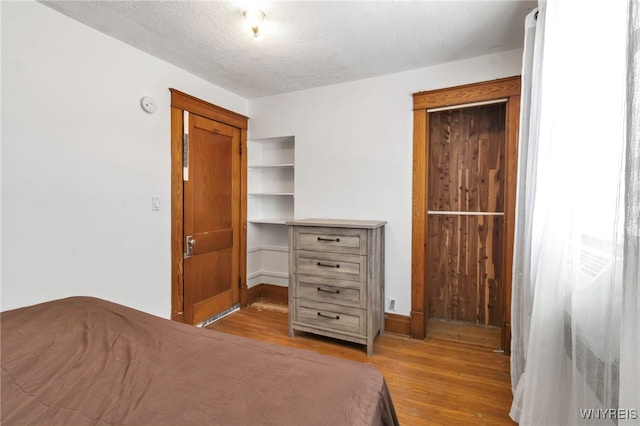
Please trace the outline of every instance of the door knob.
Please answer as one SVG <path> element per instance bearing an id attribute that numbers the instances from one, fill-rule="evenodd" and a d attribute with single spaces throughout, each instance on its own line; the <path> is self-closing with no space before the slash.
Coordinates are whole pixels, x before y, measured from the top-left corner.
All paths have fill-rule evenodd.
<path id="1" fill-rule="evenodd" d="M 186 239 L 186 253 L 184 253 L 184 259 L 190 258 L 193 254 L 193 247 L 196 243 L 196 240 L 191 236 L 187 236 Z"/>

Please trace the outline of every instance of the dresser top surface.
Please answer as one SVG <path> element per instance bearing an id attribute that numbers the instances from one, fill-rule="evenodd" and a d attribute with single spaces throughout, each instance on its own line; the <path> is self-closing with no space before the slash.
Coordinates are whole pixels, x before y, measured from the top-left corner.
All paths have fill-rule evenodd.
<path id="1" fill-rule="evenodd" d="M 294 226 L 305 226 L 328 227 L 355 228 L 373 229 L 381 227 L 387 223 L 386 221 L 368 220 L 352 220 L 330 219 L 319 219 L 312 218 L 308 219 L 296 220 L 286 222 L 287 225 Z"/>

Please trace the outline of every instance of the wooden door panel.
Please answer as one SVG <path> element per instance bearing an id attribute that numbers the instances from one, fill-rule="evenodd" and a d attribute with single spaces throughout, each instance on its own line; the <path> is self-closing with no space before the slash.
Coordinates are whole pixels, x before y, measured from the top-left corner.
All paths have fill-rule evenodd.
<path id="1" fill-rule="evenodd" d="M 505 106 L 500 104 L 481 107 L 445 111 L 429 114 L 429 128 L 430 136 L 428 177 L 429 187 L 428 210 L 504 212 L 504 190 Z"/>
<path id="2" fill-rule="evenodd" d="M 193 234 L 197 242 L 193 247 L 192 251 L 193 255 L 198 255 L 209 252 L 233 247 L 233 229 L 222 229 L 222 230 L 198 233 Z"/>
<path id="3" fill-rule="evenodd" d="M 214 230 L 230 229 L 232 225 L 232 208 L 233 204 L 232 179 L 233 134 L 215 133 L 201 125 L 203 120 L 210 121 L 200 117 L 195 116 L 193 127 L 190 133 L 190 176 L 186 186 L 193 190 L 191 207 L 193 216 L 193 233 L 202 233 Z"/>
<path id="4" fill-rule="evenodd" d="M 503 319 L 502 281 L 504 232 L 504 181 L 505 147 L 505 104 L 443 111 L 429 114 L 428 197 L 426 278 L 429 283 L 429 317 L 471 322 L 487 325 L 501 326 Z"/>
<path id="5" fill-rule="evenodd" d="M 192 270 L 191 279 L 200 284 L 192 288 L 190 292 L 192 296 L 194 303 L 214 296 L 232 288 L 229 284 L 232 273 L 230 265 L 231 249 L 225 249 L 211 252 L 193 257 L 189 259 Z"/>
<path id="6" fill-rule="evenodd" d="M 189 292 L 191 294 L 190 301 L 193 306 L 193 318 L 192 323 L 198 323 L 226 309 L 235 304 L 233 290 L 238 287 L 233 285 L 232 256 L 232 248 L 223 250 L 213 251 L 189 259 L 193 273 L 190 277 L 191 282 L 199 284 L 193 286 Z"/>
<path id="7" fill-rule="evenodd" d="M 429 317 L 471 322 L 486 325 L 501 326 L 503 308 L 501 298 L 503 257 L 503 247 L 504 221 L 502 216 L 431 215 L 428 219 L 428 231 L 427 250 L 429 254 L 427 267 L 429 287 Z"/>
<path id="8" fill-rule="evenodd" d="M 240 156 L 239 151 L 240 135 L 237 129 L 206 118 L 190 114 L 189 119 L 189 176 L 184 185 L 184 227 L 185 251 L 187 251 L 187 236 L 196 241 L 191 247 L 191 257 L 184 259 L 184 291 L 185 321 L 195 324 L 231 307 L 239 301 L 239 287 L 240 175 Z"/>

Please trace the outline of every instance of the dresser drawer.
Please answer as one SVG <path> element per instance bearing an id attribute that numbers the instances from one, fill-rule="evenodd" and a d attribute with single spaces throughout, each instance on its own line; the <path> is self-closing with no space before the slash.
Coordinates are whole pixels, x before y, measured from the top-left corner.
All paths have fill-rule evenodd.
<path id="1" fill-rule="evenodd" d="M 367 247 L 366 230 L 358 229 L 327 228 L 309 227 L 300 227 L 295 230 L 294 241 L 294 249 L 301 250 L 363 255 L 366 254 Z"/>
<path id="2" fill-rule="evenodd" d="M 367 266 L 366 257 L 357 255 L 349 255 L 320 252 L 296 250 L 294 254 L 296 265 L 296 273 L 299 275 L 311 275 L 360 282 L 366 282 L 366 270 Z"/>
<path id="3" fill-rule="evenodd" d="M 356 308 L 350 308 L 327 303 L 317 302 L 313 302 L 302 299 L 295 299 L 294 302 L 296 315 L 295 322 L 325 329 L 339 331 L 356 335 L 366 335 L 366 318 L 364 310 Z"/>
<path id="4" fill-rule="evenodd" d="M 346 287 L 339 284 L 343 283 L 335 280 L 329 280 L 318 277 L 308 276 L 298 276 L 298 283 L 294 297 L 315 301 L 325 302 L 345 306 L 350 306 L 360 308 L 364 307 L 364 298 L 359 287 Z"/>

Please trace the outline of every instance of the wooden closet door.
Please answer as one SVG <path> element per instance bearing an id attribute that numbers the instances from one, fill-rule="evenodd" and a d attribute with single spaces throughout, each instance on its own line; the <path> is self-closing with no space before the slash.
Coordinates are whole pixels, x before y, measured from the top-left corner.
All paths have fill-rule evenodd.
<path id="1" fill-rule="evenodd" d="M 429 284 L 429 317 L 470 322 L 486 325 L 502 326 L 503 316 L 503 269 L 504 229 L 505 103 L 485 106 L 449 110 L 429 113 L 429 151 L 427 155 L 428 181 L 427 219 L 428 223 L 426 271 Z"/>

